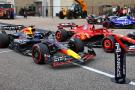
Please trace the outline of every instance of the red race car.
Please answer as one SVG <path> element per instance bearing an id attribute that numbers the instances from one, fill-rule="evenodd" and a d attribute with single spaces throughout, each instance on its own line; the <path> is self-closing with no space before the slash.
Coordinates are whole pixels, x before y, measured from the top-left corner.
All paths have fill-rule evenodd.
<path id="1" fill-rule="evenodd" d="M 109 30 L 105 28 L 95 28 L 95 26 L 94 25 L 86 24 L 85 24 L 81 26 L 79 26 L 73 23 L 61 23 L 63 24 L 59 24 L 58 29 L 55 34 L 57 40 L 60 41 L 60 42 L 69 40 L 70 48 L 74 50 L 75 51 L 76 51 L 80 50 L 83 45 L 89 46 L 88 45 L 96 46 L 100 46 L 107 52 L 113 52 L 114 50 L 114 41 L 113 36 L 117 36 L 128 49 L 128 51 L 135 51 L 135 37 L 134 33 L 130 34 L 129 34 L 126 36 L 120 34 L 116 34 L 111 30 Z M 64 28 L 68 28 L 69 26 L 70 30 L 67 30 Z M 77 44 L 75 45 L 72 44 Z"/>
<path id="2" fill-rule="evenodd" d="M 108 29 L 102 28 L 95 29 L 94 25 L 89 24 L 85 24 L 81 26 L 79 26 L 73 23 L 62 23 L 58 25 L 58 29 L 55 34 L 57 40 L 61 42 L 67 41 L 68 40 L 72 37 L 76 37 L 82 40 L 82 41 L 86 41 L 86 40 L 91 38 L 92 37 L 97 39 L 98 41 L 99 37 L 99 36 L 103 37 L 105 36 L 103 35 L 104 33 L 106 37 L 106 34 L 111 33 L 113 32 L 111 31 L 106 30 Z M 66 30 L 66 28 L 71 28 L 68 30 Z"/>

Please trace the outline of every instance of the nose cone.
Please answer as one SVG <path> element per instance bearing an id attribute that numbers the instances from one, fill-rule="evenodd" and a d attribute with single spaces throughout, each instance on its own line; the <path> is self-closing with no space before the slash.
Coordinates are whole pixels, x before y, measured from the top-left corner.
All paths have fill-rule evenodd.
<path id="1" fill-rule="evenodd" d="M 74 50 L 68 49 L 67 52 L 68 55 L 78 60 L 82 59 L 81 58 L 80 55 L 73 51 Z"/>
<path id="2" fill-rule="evenodd" d="M 81 59 L 81 56 L 72 50 L 70 49 L 61 49 L 61 51 L 62 53 L 72 57 L 78 60 Z"/>

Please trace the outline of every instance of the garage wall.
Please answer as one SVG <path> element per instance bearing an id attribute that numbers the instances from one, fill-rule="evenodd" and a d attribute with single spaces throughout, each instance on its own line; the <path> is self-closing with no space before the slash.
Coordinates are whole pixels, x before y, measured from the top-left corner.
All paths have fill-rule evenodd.
<path id="1" fill-rule="evenodd" d="M 61 6 L 71 6 L 74 1 L 75 0 L 61 0 Z"/>
<path id="2" fill-rule="evenodd" d="M 20 8 L 22 8 L 27 5 L 34 4 L 34 0 L 15 0 L 16 10 L 18 12 L 19 12 Z"/>
<path id="3" fill-rule="evenodd" d="M 20 7 L 22 7 L 26 5 L 33 4 L 35 2 L 32 0 L 15 0 L 16 5 Z"/>

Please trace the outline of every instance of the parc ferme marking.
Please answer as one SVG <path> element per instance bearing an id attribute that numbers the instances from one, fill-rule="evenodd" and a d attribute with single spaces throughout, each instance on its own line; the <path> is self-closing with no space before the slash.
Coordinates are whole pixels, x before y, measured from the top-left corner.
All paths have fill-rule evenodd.
<path id="1" fill-rule="evenodd" d="M 115 76 L 111 74 L 98 70 L 93 68 L 82 65 L 75 63 L 73 63 L 73 64 L 82 68 L 96 73 L 99 74 L 106 76 L 110 78 L 114 78 Z M 128 84 L 135 86 L 135 82 L 132 81 Z"/>

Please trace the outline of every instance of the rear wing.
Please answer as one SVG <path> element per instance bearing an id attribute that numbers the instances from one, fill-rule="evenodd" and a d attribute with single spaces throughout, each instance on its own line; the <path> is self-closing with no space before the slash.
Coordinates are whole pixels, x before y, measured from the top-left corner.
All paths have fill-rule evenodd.
<path id="1" fill-rule="evenodd" d="M 0 29 L 1 33 L 8 34 L 12 34 L 17 32 L 23 29 L 24 28 L 26 27 L 23 25 L 2 25 Z"/>
<path id="2" fill-rule="evenodd" d="M 69 28 L 73 29 L 71 28 L 75 27 L 78 27 L 78 25 L 74 23 L 59 23 L 58 27 L 57 25 L 58 29 Z"/>

